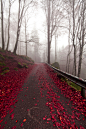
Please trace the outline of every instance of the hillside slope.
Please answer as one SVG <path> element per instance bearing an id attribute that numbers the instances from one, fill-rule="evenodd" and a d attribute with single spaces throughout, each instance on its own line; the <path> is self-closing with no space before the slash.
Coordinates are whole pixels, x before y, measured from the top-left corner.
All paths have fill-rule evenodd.
<path id="1" fill-rule="evenodd" d="M 18 93 L 19 93 L 24 82 L 27 77 L 28 76 L 35 65 L 34 66 L 34 62 L 31 58 L 24 56 L 14 55 L 12 52 L 4 51 L 1 49 L 0 50 L 0 99 L 1 97 L 0 102 L 0 123 L 6 115 L 8 110 L 10 110 L 10 106 L 14 103 L 16 102 L 15 99 Z"/>
<path id="2" fill-rule="evenodd" d="M 21 55 L 15 55 L 11 52 L 7 51 L 2 51 L 4 50 L 0 49 L 0 74 L 2 70 L 3 72 L 3 68 L 8 67 L 9 67 L 9 70 L 15 70 L 16 67 L 18 71 L 18 68 L 21 68 L 26 67 L 30 64 L 34 64 L 34 61 L 29 57 L 28 57 Z"/>

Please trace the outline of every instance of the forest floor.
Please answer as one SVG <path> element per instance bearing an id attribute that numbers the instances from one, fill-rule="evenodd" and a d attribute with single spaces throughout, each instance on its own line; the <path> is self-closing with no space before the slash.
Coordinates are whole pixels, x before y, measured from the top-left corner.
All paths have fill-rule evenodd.
<path id="1" fill-rule="evenodd" d="M 9 60 L 7 57 L 4 56 L 8 54 L 2 54 L 1 52 L 1 61 L 0 88 L 0 129 L 86 129 L 86 99 L 84 99 L 81 95 L 81 91 L 77 91 L 71 87 L 65 82 L 62 82 L 60 78 L 58 76 L 50 67 L 43 63 L 35 64 L 31 65 L 33 61 L 32 62 L 30 58 L 29 64 L 28 62 L 24 62 L 24 58 L 22 61 L 18 55 L 18 61 L 16 55 L 15 56 L 15 66 L 13 62 L 13 65 L 12 63 L 6 63 L 12 59 L 14 58 L 9 57 L 12 58 Z M 10 69 L 6 69 L 5 68 L 6 67 L 2 65 L 2 59 L 4 64 Z M 25 67 L 20 68 L 22 64 Z M 8 72 L 4 72 L 3 67 L 5 70 Z M 5 58 L 7 59 L 5 61 L 4 58 Z M 27 65 L 24 64 L 26 63 Z M 15 70 L 13 69 L 16 68 Z"/>

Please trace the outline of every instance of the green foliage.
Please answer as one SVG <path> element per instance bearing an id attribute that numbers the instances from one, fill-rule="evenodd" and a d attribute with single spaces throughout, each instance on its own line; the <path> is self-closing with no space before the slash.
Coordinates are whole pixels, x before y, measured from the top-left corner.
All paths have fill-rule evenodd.
<path id="1" fill-rule="evenodd" d="M 2 70 L 2 71 L 9 70 L 9 67 L 4 67 Z"/>
<path id="2" fill-rule="evenodd" d="M 24 58 L 28 61 L 30 61 L 30 58 L 26 56 L 26 58 Z"/>
<path id="3" fill-rule="evenodd" d="M 22 65 L 20 64 L 22 63 L 18 62 L 19 65 Z"/>
<path id="4" fill-rule="evenodd" d="M 0 62 L 0 66 L 5 66 L 7 65 L 3 62 Z"/>
<path id="5" fill-rule="evenodd" d="M 24 66 L 27 64 L 23 63 Z"/>
<path id="6" fill-rule="evenodd" d="M 28 68 L 27 64 L 23 63 L 23 67 Z"/>
<path id="7" fill-rule="evenodd" d="M 22 66 L 20 62 L 18 62 L 18 67 L 21 68 L 25 68 L 23 67 L 28 68 L 27 64 L 23 63 L 23 64 Z"/>
<path id="8" fill-rule="evenodd" d="M 60 75 L 60 74 L 56 75 L 62 80 L 60 81 L 67 82 L 67 84 L 73 88 L 78 91 L 81 91 L 81 87 L 74 83 L 70 81 L 66 78 Z"/>
<path id="9" fill-rule="evenodd" d="M 0 58 L 3 60 L 5 60 L 5 59 L 2 54 L 0 54 Z"/>
<path id="10" fill-rule="evenodd" d="M 67 81 L 68 85 L 69 85 L 73 88 L 78 91 L 81 91 L 81 87 L 74 83 L 70 81 Z"/>
<path id="11" fill-rule="evenodd" d="M 23 65 L 19 62 L 18 61 L 18 66 L 19 68 L 23 68 Z"/>
<path id="12" fill-rule="evenodd" d="M 61 81 L 66 82 L 67 82 L 67 79 L 65 77 L 61 77 Z"/>
<path id="13" fill-rule="evenodd" d="M 27 64 L 25 67 L 26 68 L 28 68 Z"/>
<path id="14" fill-rule="evenodd" d="M 60 69 L 59 63 L 57 62 L 53 62 L 55 63 L 51 64 L 52 66 L 58 69 Z"/>
<path id="15" fill-rule="evenodd" d="M 7 70 L 5 70 L 0 74 L 3 75 L 8 72 L 9 72 L 8 68 Z"/>
<path id="16" fill-rule="evenodd" d="M 18 71 L 18 68 L 15 67 L 14 70 L 17 71 Z"/>

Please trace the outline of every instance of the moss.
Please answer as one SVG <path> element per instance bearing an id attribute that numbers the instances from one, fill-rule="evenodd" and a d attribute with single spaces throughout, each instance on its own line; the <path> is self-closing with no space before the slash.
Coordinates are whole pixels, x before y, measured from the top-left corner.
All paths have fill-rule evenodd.
<path id="1" fill-rule="evenodd" d="M 28 68 L 27 64 L 23 63 L 23 67 Z"/>
<path id="2" fill-rule="evenodd" d="M 26 60 L 29 61 L 30 61 L 30 58 L 26 56 Z"/>
<path id="3" fill-rule="evenodd" d="M 9 72 L 8 68 L 7 70 L 4 70 L 1 74 L 1 75 L 5 75 L 4 74 Z"/>
<path id="4" fill-rule="evenodd" d="M 28 68 L 27 64 L 23 63 L 23 66 L 19 61 L 18 63 L 18 67 L 21 68 L 25 68 L 23 67 Z"/>
<path id="5" fill-rule="evenodd" d="M 81 91 L 81 87 L 74 83 L 70 81 L 66 78 L 62 76 L 59 74 L 56 75 L 62 80 L 60 81 L 67 82 L 67 84 L 73 88 L 78 91 Z"/>
<path id="6" fill-rule="evenodd" d="M 15 67 L 14 70 L 17 71 L 18 71 L 18 68 Z"/>
<path id="7" fill-rule="evenodd" d="M 68 85 L 70 85 L 70 86 L 78 91 L 81 91 L 81 87 L 74 83 L 70 81 L 67 81 Z"/>
<path id="8" fill-rule="evenodd" d="M 23 68 L 23 64 L 22 66 L 20 62 L 18 62 L 18 66 L 19 68 Z"/>
<path id="9" fill-rule="evenodd" d="M 20 64 L 22 63 L 18 62 L 19 65 L 22 65 Z"/>
<path id="10" fill-rule="evenodd" d="M 9 70 L 9 67 L 4 67 L 2 70 L 2 71 L 7 70 Z"/>
<path id="11" fill-rule="evenodd" d="M 24 66 L 27 64 L 23 63 Z"/>
<path id="12" fill-rule="evenodd" d="M 0 62 L 0 66 L 5 66 L 7 65 L 3 62 Z"/>
<path id="13" fill-rule="evenodd" d="M 58 69 L 60 69 L 59 63 L 57 62 L 53 62 L 55 63 L 51 64 L 52 66 Z"/>
<path id="14" fill-rule="evenodd" d="M 0 54 L 0 58 L 3 60 L 5 60 L 5 59 L 2 54 Z"/>
<path id="15" fill-rule="evenodd" d="M 25 67 L 26 68 L 28 68 L 27 64 Z"/>
<path id="16" fill-rule="evenodd" d="M 66 78 L 65 77 L 61 77 L 61 79 L 63 82 L 67 82 Z"/>

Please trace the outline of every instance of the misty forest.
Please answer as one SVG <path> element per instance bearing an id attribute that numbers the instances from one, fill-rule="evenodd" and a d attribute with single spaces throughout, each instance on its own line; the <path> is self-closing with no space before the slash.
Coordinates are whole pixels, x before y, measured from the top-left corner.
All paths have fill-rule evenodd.
<path id="1" fill-rule="evenodd" d="M 86 0 L 0 0 L 0 129 L 86 129 Z"/>
<path id="2" fill-rule="evenodd" d="M 84 79 L 86 78 L 86 46 L 85 48 L 86 40 L 86 1 L 84 0 L 58 0 L 60 1 L 52 0 L 48 1 L 48 0 L 17 0 L 1 0 L 1 4 L 0 29 L 1 27 L 0 36 L 0 46 L 3 50 L 7 50 L 20 55 L 25 55 L 30 57 L 36 62 L 47 62 L 50 64 L 55 63 L 53 62 L 58 62 L 61 70 L 65 71 L 74 75 L 80 77 Z M 64 34 L 66 36 L 66 40 L 60 41 L 58 37 L 63 38 Z M 60 43 L 60 48 L 59 46 Z"/>

